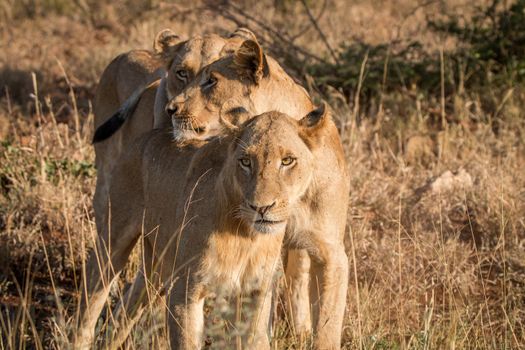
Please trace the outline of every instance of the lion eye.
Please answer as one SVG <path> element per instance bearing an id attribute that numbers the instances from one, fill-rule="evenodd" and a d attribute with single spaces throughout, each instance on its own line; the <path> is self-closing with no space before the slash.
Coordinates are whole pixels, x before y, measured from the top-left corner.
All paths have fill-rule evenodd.
<path id="1" fill-rule="evenodd" d="M 251 160 L 248 158 L 240 158 L 239 161 L 241 165 L 242 166 L 247 168 L 251 166 Z"/>
<path id="2" fill-rule="evenodd" d="M 177 78 L 178 78 L 182 80 L 186 80 L 188 77 L 188 72 L 186 70 L 180 69 L 182 70 L 177 70 L 176 73 Z"/>
<path id="3" fill-rule="evenodd" d="M 208 89 L 212 87 L 217 84 L 217 79 L 214 77 L 210 75 L 210 76 L 205 82 L 201 84 L 201 87 L 204 89 Z"/>
<path id="4" fill-rule="evenodd" d="M 295 163 L 295 158 L 288 156 L 290 157 L 286 157 L 282 159 L 282 165 L 285 166 L 290 166 Z"/>

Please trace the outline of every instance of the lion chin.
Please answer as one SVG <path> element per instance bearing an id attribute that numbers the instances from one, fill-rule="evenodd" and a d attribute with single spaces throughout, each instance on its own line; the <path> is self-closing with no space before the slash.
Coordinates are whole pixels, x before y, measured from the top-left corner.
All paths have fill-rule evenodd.
<path id="1" fill-rule="evenodd" d="M 266 234 L 271 234 L 280 233 L 284 230 L 286 225 L 286 221 L 273 221 L 261 219 L 259 220 L 253 221 L 252 226 L 255 232 Z"/>
<path id="2" fill-rule="evenodd" d="M 186 142 L 192 140 L 200 140 L 202 141 L 208 139 L 210 136 L 205 133 L 200 133 L 192 129 L 184 129 L 174 128 L 173 131 L 173 138 L 175 142 L 180 143 Z"/>

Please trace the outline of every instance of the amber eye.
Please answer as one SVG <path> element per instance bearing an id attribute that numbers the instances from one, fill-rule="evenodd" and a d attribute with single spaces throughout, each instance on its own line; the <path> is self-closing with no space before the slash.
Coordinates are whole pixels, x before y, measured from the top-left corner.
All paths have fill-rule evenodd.
<path id="1" fill-rule="evenodd" d="M 240 157 L 239 162 L 241 165 L 242 166 L 247 168 L 251 166 L 251 162 L 250 158 L 241 158 Z"/>
<path id="2" fill-rule="evenodd" d="M 177 70 L 175 73 L 178 79 L 179 78 L 181 80 L 186 80 L 188 77 L 188 72 L 186 70 L 180 69 L 181 70 Z"/>
<path id="3" fill-rule="evenodd" d="M 290 166 L 295 163 L 295 158 L 294 158 L 290 156 L 283 158 L 282 161 L 282 165 L 285 166 Z"/>

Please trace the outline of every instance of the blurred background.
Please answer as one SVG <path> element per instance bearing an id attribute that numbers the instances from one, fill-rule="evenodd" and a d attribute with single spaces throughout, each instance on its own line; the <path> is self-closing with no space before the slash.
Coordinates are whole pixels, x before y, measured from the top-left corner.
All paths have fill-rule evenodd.
<path id="1" fill-rule="evenodd" d="M 92 102 L 100 74 L 114 56 L 132 49 L 152 49 L 154 34 L 168 27 L 184 38 L 211 32 L 226 35 L 241 25 L 254 31 L 265 49 L 318 100 L 330 103 L 343 141 L 352 177 L 347 238 L 350 278 L 343 342 L 344 349 L 524 348 L 525 344 L 525 89 L 525 0 L 400 0 L 396 1 L 326 0 L 159 1 L 155 0 L 0 0 L 0 349 L 65 348 L 64 335 L 78 304 L 79 278 L 91 236 L 95 231 L 91 204 L 96 174 L 92 144 Z M 133 335 L 133 348 L 162 348 L 161 322 L 151 317 L 141 320 Z M 299 342 L 282 322 L 277 324 L 273 345 L 275 349 L 308 348 L 308 344 Z M 137 264 L 131 264 L 120 283 L 123 287 L 133 276 Z"/>

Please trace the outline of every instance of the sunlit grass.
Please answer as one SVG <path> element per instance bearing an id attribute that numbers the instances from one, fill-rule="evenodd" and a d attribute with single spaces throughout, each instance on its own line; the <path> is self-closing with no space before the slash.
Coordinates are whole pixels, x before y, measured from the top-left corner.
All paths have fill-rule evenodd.
<path id="1" fill-rule="evenodd" d="M 384 94 L 375 107 L 355 106 L 356 97 L 351 98 L 334 90 L 322 96 L 334 107 L 352 177 L 346 246 L 351 268 L 342 346 L 348 349 L 424 349 L 521 348 L 525 342 L 525 179 L 524 116 L 525 94 L 522 88 L 502 89 L 498 86 L 489 86 L 486 91 L 466 92 L 448 97 L 422 98 L 416 87 Z M 0 101 L 0 349 L 67 349 L 77 320 L 86 256 L 96 234 L 91 202 L 95 184 L 94 153 L 91 145 L 92 119 L 90 103 L 98 74 L 112 56 L 123 50 L 124 44 L 112 37 L 97 49 L 93 41 L 65 53 L 58 51 L 41 62 L 20 48 L 20 64 L 31 62 L 27 67 L 42 69 L 46 74 L 26 72 L 28 80 L 9 80 Z M 141 254 L 139 245 L 133 255 L 133 261 L 124 272 L 97 327 L 97 344 L 112 349 L 124 343 L 134 349 L 167 347 L 164 322 L 165 304 L 158 299 L 148 305 L 138 320 L 117 326 L 113 323 L 112 310 L 134 277 Z M 209 303 L 207 307 L 207 337 L 210 348 L 219 348 L 236 332 L 242 332 L 242 324 L 233 327 L 223 320 L 232 310 Z M 277 309 L 272 346 L 276 349 L 309 349 L 310 339 L 299 339 L 290 328 L 280 304 Z M 448 171 L 455 174 L 462 169 L 473 181 L 436 190 L 435 180 Z M 150 45 L 146 41 L 160 24 L 145 21 L 131 30 L 134 44 Z M 48 40 L 55 46 L 65 40 L 63 28 L 54 28 L 60 34 Z M 83 26 L 78 24 L 72 31 L 76 44 Z M 442 113 L 455 117 L 442 128 Z M 319 98 L 314 84 L 310 91 Z"/>

